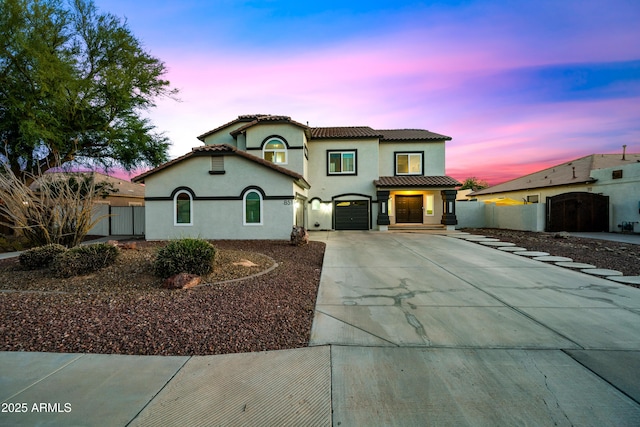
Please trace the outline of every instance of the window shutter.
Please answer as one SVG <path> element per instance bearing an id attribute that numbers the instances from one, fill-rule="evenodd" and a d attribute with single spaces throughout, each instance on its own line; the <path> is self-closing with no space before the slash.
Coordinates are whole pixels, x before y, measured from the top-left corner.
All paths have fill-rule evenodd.
<path id="1" fill-rule="evenodd" d="M 224 156 L 212 156 L 211 159 L 211 171 L 214 172 L 224 172 Z"/>

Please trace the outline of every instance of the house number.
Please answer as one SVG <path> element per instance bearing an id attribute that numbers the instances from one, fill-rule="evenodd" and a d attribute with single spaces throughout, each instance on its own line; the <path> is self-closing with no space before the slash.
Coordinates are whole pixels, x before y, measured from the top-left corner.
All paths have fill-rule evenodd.
<path id="1" fill-rule="evenodd" d="M 285 200 L 283 201 L 284 205 L 291 205 L 293 204 L 293 200 Z"/>

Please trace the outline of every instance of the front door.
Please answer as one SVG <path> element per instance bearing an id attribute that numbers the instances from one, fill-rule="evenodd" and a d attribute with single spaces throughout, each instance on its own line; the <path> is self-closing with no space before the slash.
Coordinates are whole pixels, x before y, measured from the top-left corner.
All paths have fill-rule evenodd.
<path id="1" fill-rule="evenodd" d="M 396 223 L 423 223 L 423 195 L 412 195 L 410 196 L 396 195 L 395 198 Z"/>

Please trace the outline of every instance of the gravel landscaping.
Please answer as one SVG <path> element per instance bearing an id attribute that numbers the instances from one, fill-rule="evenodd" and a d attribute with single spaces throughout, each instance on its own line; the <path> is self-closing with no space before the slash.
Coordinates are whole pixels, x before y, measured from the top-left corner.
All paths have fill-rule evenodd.
<path id="1" fill-rule="evenodd" d="M 66 279 L 53 278 L 47 270 L 27 271 L 20 268 L 16 258 L 0 261 L 0 350 L 149 355 L 204 355 L 298 348 L 308 346 L 325 246 L 319 241 L 295 248 L 285 241 L 213 241 L 218 251 L 214 271 L 202 280 L 206 284 L 186 291 L 161 289 L 162 280 L 152 275 L 152 263 L 158 243 L 138 241 L 133 249 L 124 249 L 115 265 L 88 275 Z M 528 249 L 571 258 L 575 261 L 620 271 L 627 276 L 640 275 L 640 245 L 629 244 L 574 237 L 556 238 L 553 233 L 539 233 L 493 229 L 466 229 L 471 233 L 494 237 Z"/>
<path id="2" fill-rule="evenodd" d="M 135 249 L 125 249 L 115 265 L 89 275 L 67 279 L 53 279 L 47 271 L 22 271 L 15 259 L 0 261 L 0 350 L 149 355 L 201 355 L 246 352 L 303 347 L 308 344 L 325 245 L 317 241 L 296 248 L 285 241 L 216 241 L 216 265 L 212 274 L 204 278 L 206 285 L 187 290 L 166 290 L 161 288 L 162 280 L 152 275 L 153 243 L 138 242 Z M 266 274 L 258 274 L 271 268 Z M 232 280 L 247 277 L 239 281 Z"/>
<path id="3" fill-rule="evenodd" d="M 640 276 L 640 245 L 577 237 L 569 235 L 568 237 L 556 237 L 556 233 L 518 231 L 498 229 L 480 229 L 468 229 L 462 230 L 470 233 L 498 238 L 502 241 L 513 243 L 528 250 L 546 252 L 552 255 L 572 258 L 576 262 L 591 264 L 599 268 L 616 270 L 622 272 L 626 276 Z"/>

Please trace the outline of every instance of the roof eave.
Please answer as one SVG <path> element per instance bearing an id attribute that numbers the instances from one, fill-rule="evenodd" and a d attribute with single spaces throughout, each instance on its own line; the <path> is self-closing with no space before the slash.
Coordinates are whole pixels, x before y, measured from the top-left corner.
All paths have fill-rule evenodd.
<path id="1" fill-rule="evenodd" d="M 562 183 L 537 186 L 523 187 L 519 188 L 502 190 L 494 191 L 484 191 L 489 189 L 478 190 L 477 192 L 472 192 L 467 195 L 470 196 L 477 196 L 497 194 L 504 193 L 520 191 L 526 191 L 557 187 L 574 185 L 587 184 L 593 184 L 598 180 L 593 178 L 588 180 L 580 180 L 576 182 L 566 182 Z"/>
<path id="2" fill-rule="evenodd" d="M 381 138 L 380 141 L 382 143 L 386 143 L 407 142 L 439 142 L 450 141 L 453 139 L 450 137 L 435 137 L 431 138 Z"/>

